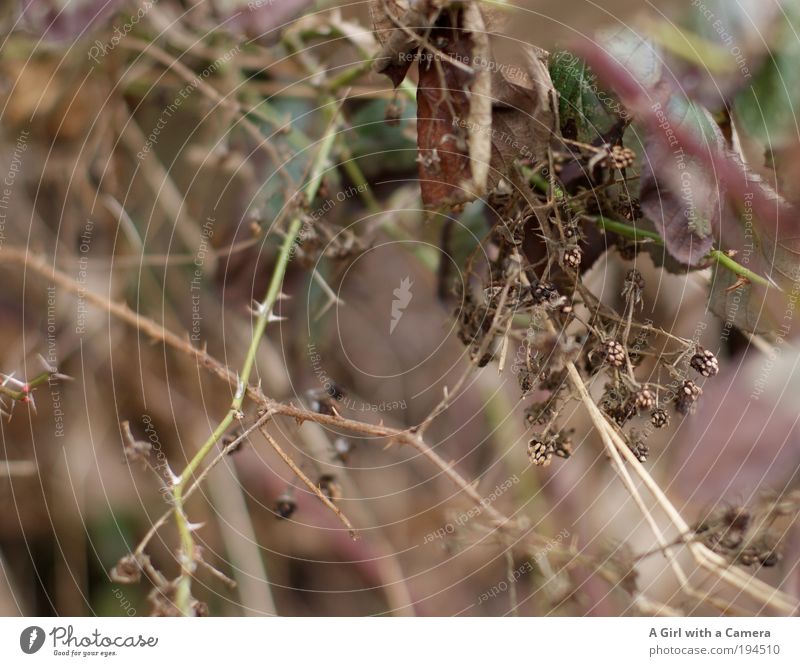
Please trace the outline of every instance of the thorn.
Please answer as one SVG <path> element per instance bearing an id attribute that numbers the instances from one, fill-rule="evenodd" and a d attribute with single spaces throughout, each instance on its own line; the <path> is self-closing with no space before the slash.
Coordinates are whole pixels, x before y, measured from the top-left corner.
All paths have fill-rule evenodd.
<path id="1" fill-rule="evenodd" d="M 251 315 L 256 317 L 260 317 L 264 314 L 265 310 L 264 304 L 254 299 L 251 301 L 251 305 L 247 309 Z"/>
<path id="2" fill-rule="evenodd" d="M 44 370 L 51 374 L 55 374 L 58 372 L 56 367 L 49 364 L 49 363 L 40 352 L 37 356 Z"/>
<path id="3" fill-rule="evenodd" d="M 286 294 L 283 292 L 279 292 L 277 298 L 276 296 L 276 300 L 280 301 L 283 300 L 290 300 L 292 297 L 290 295 Z"/>
<path id="4" fill-rule="evenodd" d="M 267 322 L 270 323 L 284 321 L 288 320 L 287 319 L 286 317 L 277 316 L 272 312 L 271 311 L 267 317 Z"/>
<path id="5" fill-rule="evenodd" d="M 174 473 L 169 465 L 167 465 L 167 471 L 169 478 L 171 484 L 173 488 L 181 483 L 181 477 Z"/>
<path id="6" fill-rule="evenodd" d="M 741 275 L 737 277 L 736 281 L 725 289 L 726 293 L 729 293 L 737 290 L 740 288 L 750 284 L 750 280 L 745 277 Z"/>

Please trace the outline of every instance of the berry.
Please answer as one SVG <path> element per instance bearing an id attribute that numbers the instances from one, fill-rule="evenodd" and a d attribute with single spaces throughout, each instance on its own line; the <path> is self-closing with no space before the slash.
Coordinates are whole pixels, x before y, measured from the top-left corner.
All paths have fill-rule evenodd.
<path id="1" fill-rule="evenodd" d="M 528 456 L 533 464 L 539 466 L 548 466 L 552 459 L 553 451 L 553 447 L 550 442 L 546 442 L 534 436 L 529 442 L 528 447 Z"/>
<path id="2" fill-rule="evenodd" d="M 616 368 L 620 368 L 624 366 L 626 358 L 623 346 L 618 342 L 614 340 L 606 340 L 603 344 L 600 350 L 601 355 L 609 365 Z"/>
<path id="3" fill-rule="evenodd" d="M 690 380 L 684 380 L 675 397 L 676 410 L 680 413 L 685 415 L 689 413 L 702 393 L 702 389 Z"/>
<path id="4" fill-rule="evenodd" d="M 639 199 L 635 198 L 632 198 L 628 200 L 621 202 L 619 207 L 624 218 L 629 221 L 634 221 L 643 217 L 643 216 Z"/>
<path id="5" fill-rule="evenodd" d="M 641 273 L 636 269 L 630 269 L 627 273 L 625 278 L 625 282 L 626 288 L 629 284 L 633 288 L 637 289 L 640 291 L 645 288 L 645 282 L 643 277 Z"/>
<path id="6" fill-rule="evenodd" d="M 634 454 L 637 459 L 640 463 L 646 463 L 649 453 L 649 448 L 644 443 L 640 442 L 633 442 L 629 444 L 629 447 Z"/>
<path id="7" fill-rule="evenodd" d="M 528 393 L 532 389 L 533 385 L 533 379 L 531 373 L 524 371 L 519 373 L 518 379 L 520 388 L 524 393 Z"/>
<path id="8" fill-rule="evenodd" d="M 621 427 L 634 416 L 635 410 L 632 404 L 629 402 L 626 404 L 610 408 L 607 413 L 614 419 L 615 423 Z"/>
<path id="9" fill-rule="evenodd" d="M 647 388 L 643 388 L 637 392 L 634 397 L 635 406 L 637 410 L 648 410 L 653 408 L 655 404 L 655 394 Z"/>
<path id="10" fill-rule="evenodd" d="M 340 500 L 342 496 L 342 490 L 340 485 L 334 476 L 329 474 L 325 474 L 319 477 L 317 485 L 321 491 L 330 501 L 335 502 Z"/>
<path id="11" fill-rule="evenodd" d="M 569 248 L 564 251 L 563 261 L 565 265 L 575 270 L 580 269 L 582 258 L 582 252 L 580 248 L 574 245 L 573 247 Z"/>
<path id="12" fill-rule="evenodd" d="M 573 452 L 573 444 L 568 432 L 562 431 L 555 436 L 553 443 L 553 451 L 555 455 L 564 459 L 570 458 Z"/>
<path id="13" fill-rule="evenodd" d="M 620 169 L 630 168 L 634 166 L 636 157 L 636 153 L 630 149 L 619 146 L 613 146 L 608 157 L 608 161 L 609 165 L 615 168 Z"/>
<path id="14" fill-rule="evenodd" d="M 665 427 L 669 424 L 669 415 L 664 409 L 658 408 L 651 412 L 650 417 L 651 422 L 654 427 L 658 429 Z"/>
<path id="15" fill-rule="evenodd" d="M 278 497 L 274 506 L 274 511 L 277 519 L 289 519 L 297 508 L 296 503 L 292 497 L 285 493 Z"/>
<path id="16" fill-rule="evenodd" d="M 535 304 L 540 305 L 557 299 L 559 294 L 556 288 L 552 284 L 545 282 L 540 282 L 532 289 L 532 296 Z"/>
<path id="17" fill-rule="evenodd" d="M 548 400 L 549 401 L 535 403 L 526 408 L 525 413 L 525 421 L 530 425 L 544 425 L 555 416 L 555 410 L 552 402 Z"/>
<path id="18" fill-rule="evenodd" d="M 695 354 L 691 358 L 690 363 L 691 367 L 704 377 L 708 377 L 715 376 L 719 370 L 719 364 L 717 359 L 713 353 L 701 347 L 698 347 Z"/>

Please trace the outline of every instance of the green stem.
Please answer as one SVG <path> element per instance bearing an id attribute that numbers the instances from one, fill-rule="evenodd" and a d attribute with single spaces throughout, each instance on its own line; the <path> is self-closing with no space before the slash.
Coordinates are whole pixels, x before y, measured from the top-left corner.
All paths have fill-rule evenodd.
<path id="1" fill-rule="evenodd" d="M 734 260 L 723 251 L 714 249 L 710 251 L 707 256 L 711 261 L 716 261 L 724 267 L 738 275 L 739 275 L 752 282 L 770 288 L 776 286 L 763 277 L 746 268 Z"/>
<path id="2" fill-rule="evenodd" d="M 662 238 L 658 233 L 642 229 L 603 217 L 604 216 L 598 216 L 595 221 L 606 230 L 637 241 L 648 240 L 653 242 L 658 245 L 663 246 L 664 242 Z"/>
<path id="3" fill-rule="evenodd" d="M 637 241 L 648 240 L 660 246 L 664 246 L 664 241 L 658 233 L 637 228 L 599 215 L 595 221 L 606 230 Z M 713 249 L 706 255 L 706 259 L 716 262 L 732 272 L 752 282 L 769 288 L 776 286 L 763 277 L 741 265 L 723 251 L 718 249 Z"/>
<path id="4" fill-rule="evenodd" d="M 303 226 L 302 219 L 298 214 L 292 221 L 282 244 L 264 300 L 258 305 L 255 329 L 239 377 L 239 384 L 227 414 L 210 436 L 188 463 L 173 488 L 174 511 L 181 544 L 181 574 L 176 591 L 175 603 L 182 615 L 191 614 L 191 578 L 195 571 L 194 542 L 188 520 L 185 514 L 183 497 L 186 486 L 194 473 L 234 420 L 241 417 L 241 409 L 260 343 L 278 298 L 292 252 Z M 333 121 L 323 138 L 308 181 L 303 191 L 307 201 L 312 201 L 317 195 L 336 136 L 337 126 Z"/>

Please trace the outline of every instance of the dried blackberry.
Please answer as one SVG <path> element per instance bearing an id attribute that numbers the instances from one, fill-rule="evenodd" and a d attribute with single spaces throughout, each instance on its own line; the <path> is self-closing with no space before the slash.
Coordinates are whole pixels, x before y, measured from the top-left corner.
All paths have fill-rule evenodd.
<path id="1" fill-rule="evenodd" d="M 533 377 L 531 373 L 527 371 L 521 371 L 518 376 L 518 380 L 520 388 L 524 393 L 528 393 L 533 387 Z"/>
<path id="2" fill-rule="evenodd" d="M 621 170 L 626 168 L 630 168 L 634 166 L 636 158 L 636 153 L 631 149 L 620 146 L 613 146 L 608 157 L 608 165 Z"/>
<path id="3" fill-rule="evenodd" d="M 629 447 L 634 454 L 637 459 L 640 463 L 644 463 L 647 461 L 649 454 L 649 447 L 641 441 L 632 441 L 628 443 Z"/>
<path id="4" fill-rule="evenodd" d="M 342 490 L 340 485 L 334 476 L 329 474 L 320 475 L 317 485 L 321 491 L 330 501 L 335 502 L 339 501 L 342 496 Z"/>
<path id="5" fill-rule="evenodd" d="M 528 442 L 528 456 L 533 464 L 539 466 L 548 466 L 551 462 L 554 448 L 551 442 L 534 437 Z"/>
<path id="6" fill-rule="evenodd" d="M 638 270 L 634 268 L 629 270 L 626 274 L 625 281 L 626 286 L 629 285 L 641 291 L 645 288 L 645 281 L 642 275 Z"/>
<path id="7" fill-rule="evenodd" d="M 553 451 L 555 455 L 564 459 L 568 459 L 573 454 L 573 443 L 569 433 L 565 431 L 560 431 L 553 440 Z"/>
<path id="8" fill-rule="evenodd" d="M 635 269 L 630 269 L 626 275 L 622 292 L 623 297 L 624 297 L 635 305 L 641 304 L 643 299 L 644 280 L 639 271 Z"/>
<path id="9" fill-rule="evenodd" d="M 643 411 L 652 409 L 655 406 L 656 398 L 653 392 L 645 387 L 636 392 L 634 396 L 634 403 L 637 410 Z"/>
<path id="10" fill-rule="evenodd" d="M 701 347 L 698 347 L 695 354 L 691 358 L 690 363 L 691 367 L 700 374 L 705 377 L 715 376 L 719 370 L 719 364 L 717 359 L 713 353 Z"/>
<path id="11" fill-rule="evenodd" d="M 629 199 L 624 199 L 620 201 L 618 208 L 624 218 L 629 221 L 635 221 L 642 218 L 643 216 L 639 199 L 635 198 L 631 198 Z"/>
<path id="12" fill-rule="evenodd" d="M 545 282 L 538 282 L 532 290 L 532 296 L 533 300 L 536 305 L 542 305 L 546 303 L 555 301 L 559 296 L 557 289 L 552 284 Z"/>
<path id="13" fill-rule="evenodd" d="M 582 260 L 582 252 L 580 248 L 576 246 L 568 248 L 564 251 L 563 259 L 563 263 L 570 268 L 577 270 L 580 268 Z"/>
<path id="14" fill-rule="evenodd" d="M 296 503 L 289 493 L 284 493 L 278 497 L 276 501 L 273 509 L 277 519 L 287 519 L 291 517 L 295 511 L 297 507 Z"/>
<path id="15" fill-rule="evenodd" d="M 634 404 L 629 401 L 622 405 L 612 407 L 607 410 L 608 415 L 621 427 L 625 425 L 630 419 L 632 419 L 636 412 Z"/>
<path id="16" fill-rule="evenodd" d="M 650 416 L 650 420 L 653 426 L 658 429 L 665 427 L 669 424 L 669 415 L 665 410 L 661 408 L 657 408 L 651 412 Z"/>
<path id="17" fill-rule="evenodd" d="M 691 412 L 694 405 L 702 393 L 702 389 L 690 380 L 684 380 L 677 392 L 675 398 L 675 406 L 677 411 L 681 414 L 685 415 Z"/>
<path id="18" fill-rule="evenodd" d="M 620 368 L 625 365 L 626 357 L 624 348 L 617 340 L 607 340 L 602 345 L 600 349 L 601 355 L 606 362 L 613 367 Z"/>
<path id="19" fill-rule="evenodd" d="M 524 414 L 527 425 L 544 425 L 550 421 L 555 415 L 555 411 L 552 400 L 535 403 L 526 408 Z"/>

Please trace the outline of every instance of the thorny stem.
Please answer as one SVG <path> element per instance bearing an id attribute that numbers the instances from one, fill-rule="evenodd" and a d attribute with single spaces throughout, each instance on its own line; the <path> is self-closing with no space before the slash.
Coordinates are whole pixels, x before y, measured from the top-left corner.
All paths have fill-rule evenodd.
<path id="1" fill-rule="evenodd" d="M 190 526 L 184 511 L 183 494 L 188 481 L 235 419 L 241 418 L 241 410 L 259 346 L 267 325 L 274 318 L 273 309 L 278 300 L 285 273 L 303 224 L 301 216 L 297 214 L 290 224 L 277 259 L 266 295 L 256 310 L 256 322 L 251 341 L 240 372 L 234 397 L 227 414 L 190 461 L 176 482 L 173 489 L 174 511 L 181 542 L 181 566 L 182 572 L 177 588 L 175 600 L 176 606 L 183 615 L 190 615 L 191 579 L 195 569 L 194 544 Z M 337 131 L 337 124 L 333 121 L 322 140 L 309 180 L 302 192 L 307 201 L 312 201 L 318 192 Z"/>

